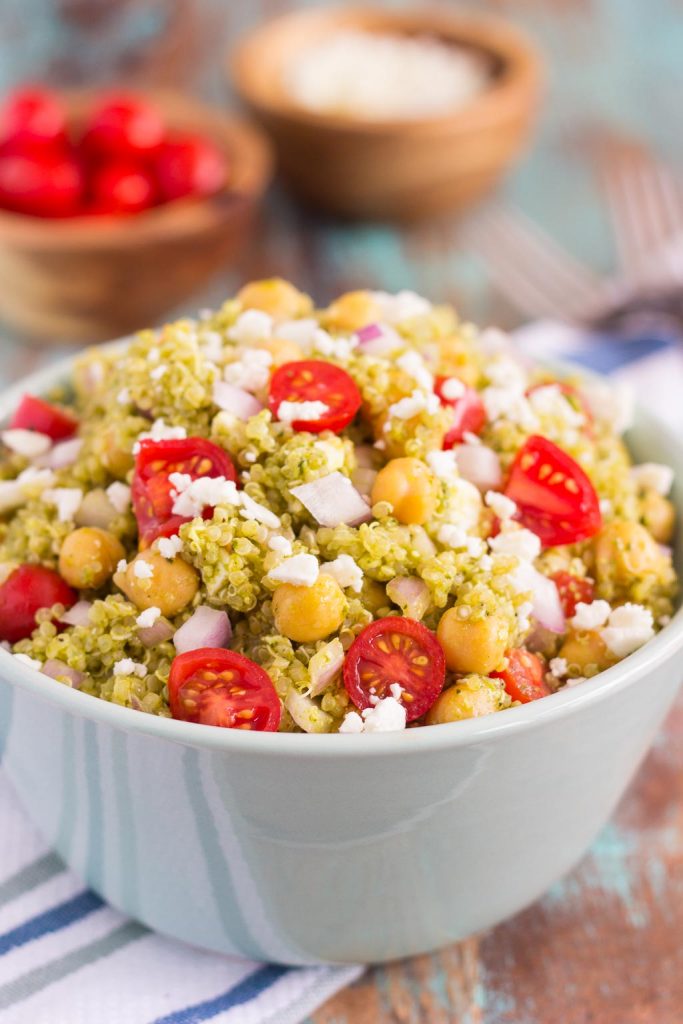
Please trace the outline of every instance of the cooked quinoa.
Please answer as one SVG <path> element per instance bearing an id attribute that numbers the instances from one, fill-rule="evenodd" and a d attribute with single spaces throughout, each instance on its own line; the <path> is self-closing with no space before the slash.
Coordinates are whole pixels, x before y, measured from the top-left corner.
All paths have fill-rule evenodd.
<path id="1" fill-rule="evenodd" d="M 0 627 L 5 646 L 63 685 L 139 711 L 220 725 L 313 732 L 370 732 L 451 721 L 493 713 L 595 675 L 632 653 L 665 625 L 673 611 L 677 583 L 668 546 L 675 527 L 668 468 L 651 464 L 634 468 L 621 435 L 628 422 L 622 397 L 595 380 L 556 380 L 544 370 L 527 368 L 501 331 L 482 331 L 412 293 L 349 292 L 321 310 L 289 283 L 275 280 L 249 284 L 218 311 L 142 332 L 129 344 L 85 352 L 61 394 L 25 400 L 0 437 L 0 610 L 10 625 Z M 222 713 L 228 687 L 252 662 L 269 711 L 262 719 L 239 690 L 240 714 Z M 28 622 L 16 617 L 17 593 L 30 594 Z M 196 648 L 218 650 L 202 676 Z"/>

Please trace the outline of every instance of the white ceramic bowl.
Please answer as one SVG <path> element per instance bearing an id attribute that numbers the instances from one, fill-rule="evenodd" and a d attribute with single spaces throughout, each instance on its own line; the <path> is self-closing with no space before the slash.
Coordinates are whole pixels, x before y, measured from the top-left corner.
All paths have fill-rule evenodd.
<path id="1" fill-rule="evenodd" d="M 578 861 L 612 812 L 652 742 L 676 694 L 681 676 L 683 609 L 646 647 L 596 678 L 539 701 L 481 719 L 393 734 L 359 735 L 249 734 L 157 718 L 103 702 L 50 681 L 0 650 L 0 749 L 3 765 L 33 820 L 69 865 L 110 903 L 162 932 L 214 950 L 293 964 L 382 961 L 430 950 L 496 924 L 535 900 Z M 636 458 L 670 463 L 677 475 L 679 573 L 683 567 L 683 446 L 656 421 L 641 413 L 629 439 Z M 67 375 L 69 363 L 33 376 L 0 397 L 0 408 L 10 411 L 24 391 L 39 393 Z"/>

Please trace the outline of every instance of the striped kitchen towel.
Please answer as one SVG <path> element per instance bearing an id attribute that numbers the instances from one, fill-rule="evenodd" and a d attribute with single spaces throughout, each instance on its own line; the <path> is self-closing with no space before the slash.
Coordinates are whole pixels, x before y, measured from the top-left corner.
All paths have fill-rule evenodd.
<path id="1" fill-rule="evenodd" d="M 361 967 L 319 968 L 290 968 L 256 963 L 205 952 L 155 934 L 107 906 L 89 890 L 50 851 L 25 816 L 5 776 L 0 769 L 0 1021 L 4 1024 L 198 1024 L 211 1021 L 217 1024 L 297 1024 L 335 992 L 350 983 L 361 973 Z"/>
<path id="2" fill-rule="evenodd" d="M 335 992 L 352 981 L 362 972 L 360 967 L 291 969 L 237 960 L 191 948 L 152 933 L 113 910 L 80 883 L 47 848 L 24 815 L 0 769 L 0 1021 L 4 1024 L 196 1024 L 206 1021 L 234 1024 L 297 1024 Z M 571 326 L 538 322 L 516 332 L 516 341 L 528 354 L 547 359 L 571 359 L 593 369 L 611 373 L 632 385 L 637 397 L 673 425 L 683 429 L 683 345 L 674 339 L 646 338 L 629 341 L 587 335 Z"/>

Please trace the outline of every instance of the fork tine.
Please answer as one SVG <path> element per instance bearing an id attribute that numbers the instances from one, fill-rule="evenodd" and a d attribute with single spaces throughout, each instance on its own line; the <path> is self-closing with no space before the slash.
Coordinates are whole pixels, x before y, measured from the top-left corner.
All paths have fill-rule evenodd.
<path id="1" fill-rule="evenodd" d="M 603 290 L 600 278 L 582 266 L 518 209 L 495 206 L 481 214 L 463 230 L 463 238 L 485 261 L 494 280 L 506 297 L 525 313 L 532 316 L 551 316 L 559 319 L 580 318 L 585 310 L 594 307 Z"/>

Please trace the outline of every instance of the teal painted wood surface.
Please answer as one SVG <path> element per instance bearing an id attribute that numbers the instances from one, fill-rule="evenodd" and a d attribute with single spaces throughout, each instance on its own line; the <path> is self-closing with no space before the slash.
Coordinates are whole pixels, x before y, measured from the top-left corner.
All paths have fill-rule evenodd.
<path id="1" fill-rule="evenodd" d="M 374 971 L 314 1015 L 313 1024 L 660 1024 L 679 1024 L 683 1017 L 683 706 L 679 706 L 616 816 L 579 869 L 532 909 L 492 933 L 437 954 Z M 606 144 L 636 141 L 683 173 L 680 97 L 683 92 L 683 6 L 679 0 L 484 0 L 466 5 L 515 18 L 538 40 L 548 63 L 547 99 L 533 146 L 501 191 L 590 268 L 604 273 L 615 267 L 617 257 L 599 177 L 600 156 Z M 218 66 L 227 42 L 262 18 L 294 6 L 284 0 L 179 0 L 175 3 L 150 0 L 115 5 L 96 0 L 5 0 L 0 10 L 0 89 L 27 75 L 67 82 L 110 78 L 185 83 L 218 100 L 227 95 Z M 512 326 L 522 318 L 519 309 L 495 287 L 483 261 L 468 250 L 463 225 L 448 220 L 403 230 L 384 225 L 344 225 L 310 215 L 276 190 L 269 202 L 264 225 L 239 273 L 223 276 L 195 305 L 213 304 L 247 278 L 278 272 L 292 278 L 322 301 L 351 286 L 368 285 L 392 289 L 409 286 L 434 298 L 451 299 L 471 318 Z M 55 354 L 27 348 L 19 339 L 1 335 L 0 381 L 16 378 Z"/>

